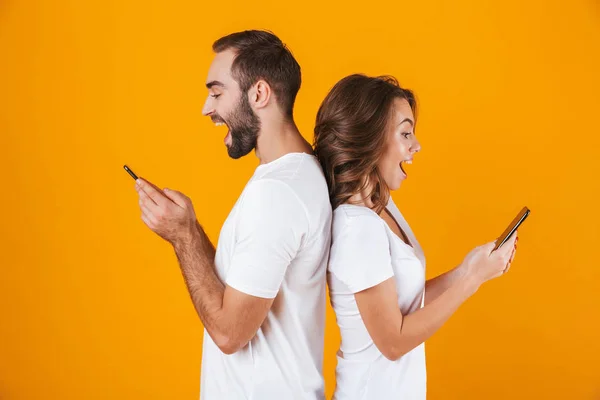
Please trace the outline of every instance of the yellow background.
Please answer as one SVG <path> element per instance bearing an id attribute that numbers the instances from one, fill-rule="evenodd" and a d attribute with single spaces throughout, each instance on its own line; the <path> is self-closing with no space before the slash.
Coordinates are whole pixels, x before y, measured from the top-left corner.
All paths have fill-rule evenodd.
<path id="1" fill-rule="evenodd" d="M 348 73 L 391 74 L 417 93 L 421 108 L 417 134 L 424 148 L 409 171 L 409 180 L 394 195 L 422 243 L 428 258 L 428 276 L 432 277 L 459 263 L 470 248 L 497 236 L 524 204 L 533 211 L 520 233 L 518 256 L 509 275 L 483 286 L 427 344 L 429 399 L 600 399 L 600 268 L 599 263 L 600 5 L 597 1 L 412 2 L 350 3 L 263 1 L 171 1 L 5 1 L 0 2 L 0 104 L 1 160 L 0 399 L 194 399 L 198 397 L 202 328 L 189 300 L 171 247 L 142 225 L 133 181 L 122 169 L 123 163 L 157 184 L 183 191 L 193 199 L 197 214 L 213 239 L 257 162 L 253 154 L 239 161 L 229 160 L 222 142 L 225 132 L 201 116 L 212 41 L 225 34 L 250 27 L 271 29 L 290 46 L 302 67 L 304 82 L 294 111 L 301 131 L 310 140 L 317 108 L 331 86 Z M 329 308 L 325 353 L 325 372 L 328 397 L 333 392 L 335 358 L 339 337 Z"/>

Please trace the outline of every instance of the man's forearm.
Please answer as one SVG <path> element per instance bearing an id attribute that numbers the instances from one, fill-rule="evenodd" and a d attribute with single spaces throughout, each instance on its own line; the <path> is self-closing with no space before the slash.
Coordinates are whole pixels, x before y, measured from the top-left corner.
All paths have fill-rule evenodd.
<path id="1" fill-rule="evenodd" d="M 204 326 L 215 342 L 218 342 L 223 334 L 222 330 L 219 326 L 219 321 L 223 304 L 224 291 L 225 287 L 216 274 L 214 266 L 215 248 L 197 221 L 197 231 L 193 233 L 189 239 L 173 245 L 175 250 L 183 276 L 195 308 Z"/>
<path id="2" fill-rule="evenodd" d="M 427 305 L 438 297 L 454 284 L 462 275 L 462 270 L 459 265 L 451 270 L 436 277 L 426 281 L 425 292 L 425 305 Z"/>

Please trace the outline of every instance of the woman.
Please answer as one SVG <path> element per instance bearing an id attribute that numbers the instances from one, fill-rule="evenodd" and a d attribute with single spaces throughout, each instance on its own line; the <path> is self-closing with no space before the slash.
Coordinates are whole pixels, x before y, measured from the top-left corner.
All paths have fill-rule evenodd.
<path id="1" fill-rule="evenodd" d="M 328 269 L 330 296 L 342 337 L 336 372 L 337 383 L 334 399 L 426 399 L 426 373 L 424 344 L 483 283 L 508 271 L 516 248 L 516 234 L 498 250 L 493 252 L 494 241 L 473 249 L 457 268 L 426 282 L 424 255 L 410 227 L 390 197 L 390 190 L 396 190 L 407 176 L 402 165 L 411 162 L 421 146 L 414 134 L 416 103 L 413 93 L 400 87 L 394 78 L 351 75 L 338 82 L 325 99 L 318 112 L 315 130 L 315 152 L 324 170 L 334 211 L 332 233 L 332 244 Z"/>

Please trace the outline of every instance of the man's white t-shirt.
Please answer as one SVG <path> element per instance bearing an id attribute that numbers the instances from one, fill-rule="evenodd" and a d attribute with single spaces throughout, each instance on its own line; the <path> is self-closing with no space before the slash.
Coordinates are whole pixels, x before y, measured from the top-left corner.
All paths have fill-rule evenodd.
<path id="1" fill-rule="evenodd" d="M 256 297 L 276 298 L 265 320 L 253 339 L 242 349 L 231 355 L 223 354 L 205 330 L 204 334 L 200 397 L 204 400 L 245 399 L 267 400 L 296 399 L 324 399 L 324 383 L 322 372 L 325 316 L 326 268 L 330 246 L 332 214 L 325 177 L 315 156 L 303 153 L 289 153 L 274 161 L 259 166 L 246 186 L 221 229 L 215 259 L 216 272 L 220 280 L 234 289 Z"/>
<path id="2" fill-rule="evenodd" d="M 331 301 L 341 333 L 341 345 L 337 355 L 335 400 L 363 399 L 399 399 L 422 400 L 426 399 L 426 371 L 424 343 L 395 361 L 389 361 L 376 347 L 365 326 L 356 303 L 354 294 L 394 277 L 397 289 L 399 308 L 404 316 L 423 307 L 425 282 L 425 259 L 421 248 L 403 216 L 390 198 L 387 208 L 407 236 L 412 247 L 402 241 L 379 215 L 367 207 L 347 204 L 340 205 L 333 213 L 332 244 L 328 269 L 328 278 Z"/>

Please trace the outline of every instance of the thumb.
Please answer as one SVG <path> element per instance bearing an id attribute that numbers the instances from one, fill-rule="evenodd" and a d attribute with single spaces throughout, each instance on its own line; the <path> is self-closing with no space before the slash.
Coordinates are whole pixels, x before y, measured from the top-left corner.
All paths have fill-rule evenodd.
<path id="1" fill-rule="evenodd" d="M 166 197 L 167 197 L 179 206 L 181 207 L 185 207 L 186 205 L 186 200 L 185 196 L 181 193 L 177 191 L 166 188 L 162 189 Z"/>
<path id="2" fill-rule="evenodd" d="M 496 245 L 497 241 L 496 240 L 491 242 L 490 242 L 482 246 L 485 251 L 486 254 L 489 255 L 491 254 L 493 250 Z"/>

